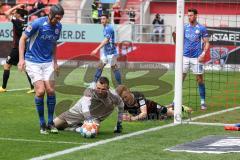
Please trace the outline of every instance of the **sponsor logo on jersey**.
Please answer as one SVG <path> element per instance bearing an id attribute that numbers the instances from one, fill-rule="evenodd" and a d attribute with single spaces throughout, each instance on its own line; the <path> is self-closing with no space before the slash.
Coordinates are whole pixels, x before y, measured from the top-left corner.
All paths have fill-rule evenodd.
<path id="1" fill-rule="evenodd" d="M 59 29 L 55 29 L 55 34 L 59 34 L 60 30 L 59 32 Z"/>
<path id="2" fill-rule="evenodd" d="M 139 101 L 140 106 L 142 106 L 146 104 L 145 100 L 144 99 Z"/>
<path id="3" fill-rule="evenodd" d="M 196 30 L 195 33 L 198 34 L 200 33 L 200 30 Z"/>
<path id="4" fill-rule="evenodd" d="M 33 27 L 29 25 L 26 29 L 27 32 L 31 32 L 32 28 Z"/>

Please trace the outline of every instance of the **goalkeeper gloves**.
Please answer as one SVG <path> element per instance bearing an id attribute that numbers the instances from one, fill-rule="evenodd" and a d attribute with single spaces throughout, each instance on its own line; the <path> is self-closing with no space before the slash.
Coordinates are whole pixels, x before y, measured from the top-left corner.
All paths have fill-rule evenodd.
<path id="1" fill-rule="evenodd" d="M 117 122 L 117 124 L 114 129 L 114 133 L 121 133 L 122 131 L 122 124 L 121 123 L 123 122 Z"/>

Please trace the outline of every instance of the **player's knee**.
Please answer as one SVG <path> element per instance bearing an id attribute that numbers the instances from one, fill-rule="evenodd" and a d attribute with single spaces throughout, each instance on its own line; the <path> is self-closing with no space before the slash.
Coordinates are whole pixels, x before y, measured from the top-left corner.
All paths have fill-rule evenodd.
<path id="1" fill-rule="evenodd" d="M 68 126 L 66 121 L 59 119 L 61 118 L 56 117 L 53 121 L 56 128 L 62 130 L 68 127 Z"/>
<path id="2" fill-rule="evenodd" d="M 36 88 L 35 90 L 37 98 L 38 97 L 43 97 L 45 93 L 45 89 L 41 88 Z"/>
<path id="3" fill-rule="evenodd" d="M 114 71 L 118 69 L 117 65 L 113 65 L 115 66 L 111 66 L 111 69 Z"/>
<path id="4" fill-rule="evenodd" d="M 6 63 L 6 64 L 3 65 L 4 70 L 10 70 L 11 66 L 12 65 L 10 65 Z"/>
<path id="5" fill-rule="evenodd" d="M 55 90 L 52 88 L 47 88 L 47 90 L 46 91 L 48 96 L 51 96 L 55 95 Z"/>
<path id="6" fill-rule="evenodd" d="M 103 63 L 99 63 L 97 67 L 102 70 L 104 66 L 104 64 Z"/>
<path id="7" fill-rule="evenodd" d="M 199 76 L 197 76 L 196 81 L 199 83 L 197 84 L 202 84 L 203 82 L 203 78 Z"/>

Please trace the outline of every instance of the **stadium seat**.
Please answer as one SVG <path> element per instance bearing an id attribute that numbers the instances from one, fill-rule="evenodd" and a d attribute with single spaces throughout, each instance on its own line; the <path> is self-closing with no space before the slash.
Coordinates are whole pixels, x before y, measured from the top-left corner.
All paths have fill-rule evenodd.
<path id="1" fill-rule="evenodd" d="M 44 10 L 46 14 L 49 14 L 51 6 L 46 6 Z"/>
<path id="2" fill-rule="evenodd" d="M 38 18 L 38 16 L 34 15 L 33 14 L 30 18 L 30 21 L 32 21 Z"/>
<path id="3" fill-rule="evenodd" d="M 28 11 L 32 10 L 32 6 L 31 5 L 27 5 L 26 10 Z"/>
<path id="4" fill-rule="evenodd" d="M 6 4 L 2 6 L 2 13 L 3 13 L 10 9 L 12 7 L 10 5 Z"/>
<path id="5" fill-rule="evenodd" d="M 16 0 L 16 4 L 23 4 L 27 3 L 27 0 Z"/>
<path id="6" fill-rule="evenodd" d="M 52 5 L 60 3 L 59 2 L 59 0 L 49 0 L 49 3 L 47 4 Z"/>
<path id="7" fill-rule="evenodd" d="M 0 23 L 4 22 L 8 22 L 8 20 L 5 15 L 0 15 Z"/>
<path id="8" fill-rule="evenodd" d="M 42 0 L 42 2 L 46 5 L 47 5 L 49 0 Z"/>
<path id="9" fill-rule="evenodd" d="M 7 0 L 7 3 L 10 5 L 15 5 L 16 4 L 16 0 Z"/>
<path id="10" fill-rule="evenodd" d="M 16 0 L 16 3 L 19 4 L 35 4 L 33 3 L 37 0 Z"/>

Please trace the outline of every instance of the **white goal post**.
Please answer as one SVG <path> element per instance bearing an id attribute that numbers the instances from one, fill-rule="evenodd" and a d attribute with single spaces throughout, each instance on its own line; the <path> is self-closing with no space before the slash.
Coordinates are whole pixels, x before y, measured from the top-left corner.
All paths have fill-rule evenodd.
<path id="1" fill-rule="evenodd" d="M 177 4 L 176 23 L 176 41 L 175 60 L 175 78 L 174 97 L 174 123 L 177 124 L 182 123 L 182 73 L 183 47 L 183 39 L 184 21 L 184 16 L 185 0 L 177 0 Z"/>

